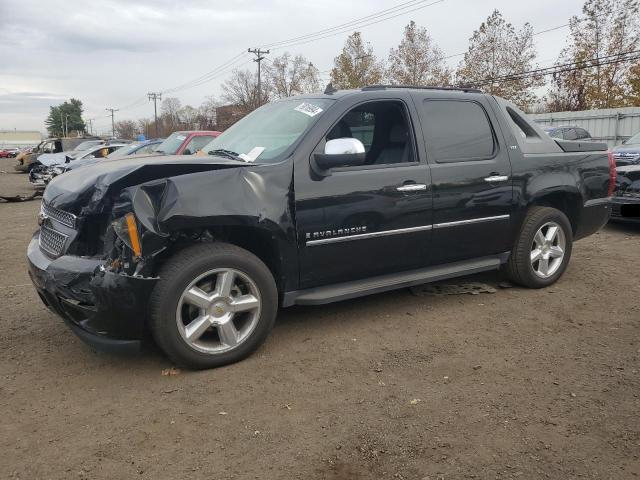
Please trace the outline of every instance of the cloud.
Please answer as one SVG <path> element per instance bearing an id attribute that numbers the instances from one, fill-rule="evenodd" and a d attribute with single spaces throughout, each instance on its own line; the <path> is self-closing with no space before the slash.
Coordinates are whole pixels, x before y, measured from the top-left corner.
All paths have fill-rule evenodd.
<path id="1" fill-rule="evenodd" d="M 14 108 L 18 107 L 23 111 L 27 111 L 31 109 L 34 111 L 40 111 L 44 105 L 47 107 L 53 103 L 62 102 L 65 97 L 61 95 L 49 92 L 15 92 L 13 93 L 0 94 L 0 108 Z"/>

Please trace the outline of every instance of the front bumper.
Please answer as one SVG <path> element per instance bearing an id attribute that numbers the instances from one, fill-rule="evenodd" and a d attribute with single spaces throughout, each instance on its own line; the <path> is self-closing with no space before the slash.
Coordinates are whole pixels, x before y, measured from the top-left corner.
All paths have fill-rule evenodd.
<path id="1" fill-rule="evenodd" d="M 139 350 L 145 330 L 148 299 L 157 279 L 128 276 L 101 270 L 103 261 L 94 259 L 63 255 L 56 259 L 51 259 L 40 250 L 38 241 L 40 233 L 36 232 L 29 244 L 27 253 L 30 277 L 41 299 L 48 308 L 61 317 L 76 335 L 97 350 L 105 351 L 134 352 Z"/>
<path id="2" fill-rule="evenodd" d="M 611 214 L 611 221 L 618 221 L 640 223 L 640 197 L 632 197 L 616 196 L 611 198 L 612 213 Z"/>
<path id="3" fill-rule="evenodd" d="M 49 173 L 45 173 L 42 171 L 36 171 L 36 169 L 32 169 L 29 173 L 29 180 L 33 187 L 38 190 L 44 189 L 49 182 L 52 178 L 52 175 Z"/>
<path id="4" fill-rule="evenodd" d="M 26 173 L 27 173 L 29 169 L 29 165 L 24 163 L 19 163 L 14 166 L 14 169 L 19 172 Z"/>

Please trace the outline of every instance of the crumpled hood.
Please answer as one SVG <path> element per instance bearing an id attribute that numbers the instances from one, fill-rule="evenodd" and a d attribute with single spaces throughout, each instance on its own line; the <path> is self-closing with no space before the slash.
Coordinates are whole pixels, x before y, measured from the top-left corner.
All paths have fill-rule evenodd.
<path id="1" fill-rule="evenodd" d="M 47 187 L 42 200 L 55 207 L 77 215 L 85 215 L 102 213 L 111 207 L 105 199 L 125 188 L 153 180 L 223 169 L 250 167 L 254 164 L 217 157 L 195 157 L 175 156 L 145 157 L 139 158 L 134 156 L 115 159 L 102 160 L 84 168 L 76 168 L 53 179 Z"/>
<path id="2" fill-rule="evenodd" d="M 38 161 L 45 166 L 49 166 L 58 165 L 64 163 L 66 159 L 66 155 L 71 152 L 58 152 L 60 153 L 47 154 L 43 154 L 38 157 Z"/>

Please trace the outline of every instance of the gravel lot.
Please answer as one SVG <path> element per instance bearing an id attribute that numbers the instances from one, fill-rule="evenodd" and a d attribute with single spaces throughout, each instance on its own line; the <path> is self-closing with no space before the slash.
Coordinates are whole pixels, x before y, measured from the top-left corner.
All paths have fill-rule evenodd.
<path id="1" fill-rule="evenodd" d="M 623 479 L 640 477 L 640 227 L 614 225 L 576 244 L 571 265 L 561 281 L 547 290 L 500 288 L 491 295 L 416 296 L 405 290 L 318 308 L 295 308 L 282 311 L 267 343 L 250 359 L 218 370 L 161 375 L 171 364 L 152 347 L 138 356 L 122 357 L 94 353 L 44 308 L 30 284 L 26 271 L 25 248 L 35 227 L 39 201 L 0 205 L 0 410 L 0 478 L 51 479 L 179 479 L 267 478 L 272 479 L 439 479 L 578 478 Z M 0 196 L 30 191 L 26 176 L 12 173 L 14 160 L 0 160 Z M 502 281 L 498 274 L 472 278 L 496 286 Z"/>

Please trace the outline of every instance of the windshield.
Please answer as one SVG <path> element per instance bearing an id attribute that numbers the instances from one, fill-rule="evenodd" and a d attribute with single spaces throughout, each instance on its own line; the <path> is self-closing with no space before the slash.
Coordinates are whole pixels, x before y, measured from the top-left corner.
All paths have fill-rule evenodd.
<path id="1" fill-rule="evenodd" d="M 143 143 L 141 142 L 135 142 L 128 145 L 122 147 L 114 151 L 107 156 L 107 158 L 116 158 L 130 155 L 131 154 L 140 148 Z"/>
<path id="2" fill-rule="evenodd" d="M 640 132 L 634 135 L 625 142 L 625 144 L 640 144 Z"/>
<path id="3" fill-rule="evenodd" d="M 79 152 L 87 150 L 103 142 L 100 140 L 89 140 L 91 141 L 86 141 L 82 142 L 76 146 L 73 150 L 75 152 Z"/>
<path id="4" fill-rule="evenodd" d="M 265 105 L 242 119 L 215 139 L 203 147 L 203 151 L 211 155 L 217 150 L 223 150 L 249 161 L 268 162 L 274 161 L 301 137 L 304 132 L 317 121 L 320 116 L 331 104 L 333 100 L 320 98 L 307 100 L 299 99 L 284 100 Z"/>
<path id="5" fill-rule="evenodd" d="M 161 153 L 171 155 L 175 154 L 186 138 L 187 138 L 188 134 L 181 132 L 174 132 L 161 143 L 157 147 L 154 151 Z"/>

